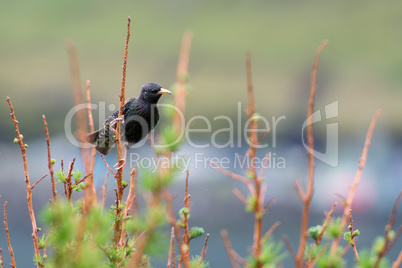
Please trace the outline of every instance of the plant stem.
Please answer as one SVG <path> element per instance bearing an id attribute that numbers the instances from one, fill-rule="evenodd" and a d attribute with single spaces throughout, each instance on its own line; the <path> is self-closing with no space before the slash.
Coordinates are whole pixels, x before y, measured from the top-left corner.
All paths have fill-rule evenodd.
<path id="1" fill-rule="evenodd" d="M 308 182 L 306 195 L 301 192 L 299 194 L 303 199 L 303 203 L 304 203 L 302 215 L 299 245 L 296 262 L 295 264 L 297 268 L 301 268 L 303 264 L 304 253 L 306 245 L 310 206 L 313 195 L 314 189 L 314 155 L 310 152 L 312 152 L 314 148 L 313 125 L 313 117 L 315 97 L 316 87 L 316 82 L 318 63 L 320 55 L 322 51 L 328 43 L 326 39 L 319 47 L 316 52 L 313 64 L 311 76 L 311 81 L 310 94 L 308 106 L 308 112 L 307 116 L 308 120 L 307 131 L 307 142 L 309 147 L 311 151 L 308 152 Z"/>

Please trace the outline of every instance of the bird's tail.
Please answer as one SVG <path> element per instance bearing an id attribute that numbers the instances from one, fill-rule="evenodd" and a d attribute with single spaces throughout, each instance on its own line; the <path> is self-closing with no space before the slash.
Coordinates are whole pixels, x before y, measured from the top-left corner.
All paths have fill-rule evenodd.
<path id="1" fill-rule="evenodd" d="M 99 131 L 101 130 L 97 130 L 97 131 L 89 133 L 84 137 L 84 141 L 88 143 L 95 143 L 99 136 Z"/>
<path id="2" fill-rule="evenodd" d="M 94 144 L 97 151 L 104 155 L 107 155 L 113 146 L 114 144 L 114 137 L 107 134 L 104 128 L 103 128 L 94 132 L 88 133 L 84 138 L 84 142 L 90 143 Z"/>

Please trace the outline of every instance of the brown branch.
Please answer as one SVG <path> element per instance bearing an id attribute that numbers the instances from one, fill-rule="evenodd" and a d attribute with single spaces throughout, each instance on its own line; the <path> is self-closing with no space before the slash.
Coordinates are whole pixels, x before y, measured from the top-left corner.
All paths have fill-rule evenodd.
<path id="1" fill-rule="evenodd" d="M 125 221 L 127 219 L 129 212 L 136 197 L 135 186 L 135 176 L 136 170 L 137 169 L 133 168 L 130 173 L 130 187 L 129 192 L 126 199 L 125 203 L 125 207 L 123 211 L 123 215 L 124 215 L 123 221 Z M 119 245 L 121 247 L 124 245 L 125 229 L 124 223 L 123 222 L 120 240 Z"/>
<path id="2" fill-rule="evenodd" d="M 323 223 L 322 228 L 316 240 L 316 244 L 317 246 L 320 245 L 321 241 L 322 238 L 328 224 L 330 220 L 335 208 L 337 204 L 337 202 L 335 202 L 332 207 L 330 211 L 326 216 L 325 222 Z"/>
<path id="3" fill-rule="evenodd" d="M 17 120 L 15 116 L 13 107 L 11 101 L 9 97 L 7 97 L 7 101 L 9 105 L 10 110 L 10 114 L 12 118 L 17 136 L 19 146 L 20 146 L 22 157 L 24 170 L 25 180 L 27 192 L 27 201 L 28 209 L 32 225 L 32 229 L 33 231 L 32 236 L 34 247 L 35 256 L 40 256 L 39 246 L 38 239 L 38 230 L 34 211 L 32 201 L 32 191 L 29 176 L 26 154 L 26 148 L 23 142 L 23 137 L 20 133 Z M 42 265 L 38 265 L 39 268 L 43 267 Z"/>
<path id="4" fill-rule="evenodd" d="M 86 174 L 83 178 L 72 184 L 73 187 L 81 183 L 91 176 L 93 175 L 91 174 Z"/>
<path id="5" fill-rule="evenodd" d="M 377 255 L 377 258 L 373 268 L 378 268 L 382 258 L 386 255 L 398 238 L 400 232 L 395 233 L 394 237 L 390 240 L 390 232 L 392 231 L 395 221 L 397 212 L 400 202 L 402 198 L 402 192 L 400 192 L 394 203 L 392 211 L 390 215 L 389 220 L 385 228 L 384 241 L 383 247 Z"/>
<path id="6" fill-rule="evenodd" d="M 257 119 L 254 115 L 255 113 L 255 109 L 254 92 L 252 80 L 251 59 L 251 54 L 249 51 L 246 55 L 246 76 L 247 82 L 248 104 L 246 111 L 250 121 L 248 128 L 250 145 L 249 150 L 250 168 L 249 166 L 248 172 L 251 176 L 252 181 L 253 179 L 255 190 L 253 196 L 257 201 L 257 205 L 254 210 L 254 223 L 253 246 L 253 255 L 257 260 L 261 253 L 261 249 L 262 245 L 261 242 L 262 234 L 263 212 L 263 203 L 264 195 L 261 191 L 261 180 L 258 178 L 256 168 L 253 162 L 256 156 L 256 148 L 258 144 L 257 127 Z M 262 267 L 262 263 L 258 262 L 256 267 Z"/>
<path id="7" fill-rule="evenodd" d="M 232 268 L 240 268 L 239 264 L 237 263 L 235 255 L 235 251 L 232 248 L 228 235 L 227 231 L 224 228 L 221 232 L 221 236 L 223 241 L 224 247 L 227 253 L 229 260 L 231 264 Z"/>
<path id="8" fill-rule="evenodd" d="M 268 186 L 268 184 L 266 183 L 261 183 L 260 188 L 260 193 L 258 201 L 258 207 L 260 208 L 258 212 L 262 218 L 266 211 L 269 207 L 275 200 L 275 198 L 271 198 L 265 206 L 264 204 L 265 196 Z"/>
<path id="9" fill-rule="evenodd" d="M 122 202 L 124 188 L 122 184 L 123 180 L 122 176 L 125 164 L 123 157 L 123 150 L 120 133 L 121 127 L 121 122 L 122 121 L 118 120 L 116 126 L 116 143 L 118 158 L 118 169 L 115 175 L 117 186 L 116 215 L 116 219 L 114 229 L 114 236 L 113 240 L 116 246 L 119 241 L 121 236 L 122 227 L 121 217 L 121 211 L 119 208 L 118 204 Z M 128 16 L 127 32 L 125 45 L 123 65 L 122 67 L 123 71 L 122 79 L 121 84 L 121 91 L 119 96 L 120 100 L 118 118 L 122 118 L 123 112 L 123 108 L 125 100 L 125 94 L 126 72 L 128 52 L 128 46 L 130 35 L 130 28 L 131 18 Z"/>
<path id="10" fill-rule="evenodd" d="M 389 218 L 388 224 L 386 226 L 386 233 L 389 233 L 392 229 L 394 225 L 398 208 L 400 203 L 402 199 L 402 192 L 400 192 L 397 197 L 393 206 L 393 208 Z"/>
<path id="11" fill-rule="evenodd" d="M 106 160 L 102 154 L 101 153 L 101 158 L 102 158 L 106 166 L 113 175 L 115 178 L 116 176 L 116 172 L 113 171 L 113 170 L 108 164 Z"/>
<path id="12" fill-rule="evenodd" d="M 267 153 L 263 159 L 262 166 L 259 173 L 258 177 L 261 181 L 262 180 L 264 176 L 268 166 L 270 160 L 271 154 L 272 153 Z"/>
<path id="13" fill-rule="evenodd" d="M 85 168 L 87 174 L 91 174 L 91 176 L 86 180 L 85 187 L 85 209 L 88 210 L 92 205 L 92 203 L 96 203 L 97 199 L 94 183 L 94 167 L 95 163 L 96 151 L 95 147 L 91 147 L 91 159 L 86 161 L 87 165 Z M 91 81 L 87 80 L 86 85 L 86 95 L 88 119 L 89 123 L 90 131 L 91 133 L 94 132 L 93 116 L 92 113 L 90 93 L 90 82 Z"/>
<path id="14" fill-rule="evenodd" d="M 48 175 L 46 174 L 44 175 L 39 179 L 32 185 L 31 186 L 31 190 L 33 190 L 36 185 L 43 179 Z"/>
<path id="15" fill-rule="evenodd" d="M 300 238 L 299 247 L 297 255 L 296 266 L 297 268 L 301 268 L 303 264 L 304 253 L 306 246 L 309 215 L 310 206 L 313 195 L 314 189 L 314 156 L 309 150 L 307 154 L 308 158 L 308 179 L 307 190 L 304 196 L 301 191 L 299 195 L 304 198 L 303 203 L 304 203 L 301 222 Z M 314 150 L 313 123 L 314 103 L 315 99 L 316 85 L 317 72 L 319 59 L 321 53 L 328 43 L 325 39 L 321 44 L 317 50 L 315 56 L 312 69 L 311 77 L 310 98 L 309 96 L 307 119 L 308 120 L 307 127 L 307 143 L 310 150 Z"/>
<path id="16" fill-rule="evenodd" d="M 350 224 L 349 228 L 351 237 L 350 243 L 351 245 L 356 258 L 357 263 L 358 267 L 360 264 L 359 257 L 356 246 L 355 239 L 354 239 L 355 237 L 353 229 L 353 222 L 352 215 L 352 211 L 350 208 Z"/>
<path id="17" fill-rule="evenodd" d="M 234 179 L 242 182 L 246 184 L 249 184 L 249 180 L 246 178 L 242 176 L 232 172 L 224 169 L 217 164 L 212 161 L 210 161 L 211 164 L 213 168 L 214 168 L 223 174 L 228 176 Z"/>
<path id="18" fill-rule="evenodd" d="M 72 161 L 70 162 L 66 178 L 65 186 L 66 185 L 65 189 L 66 191 L 66 195 L 68 202 L 71 202 L 72 191 L 72 183 L 71 178 L 72 172 L 76 158 L 77 157 L 73 157 Z"/>
<path id="19" fill-rule="evenodd" d="M 67 50 L 69 55 L 71 77 L 74 100 L 75 104 L 78 105 L 84 103 L 82 92 L 80 73 L 78 55 L 76 47 L 74 43 L 70 42 L 67 46 Z M 84 110 L 79 109 L 81 110 L 77 110 L 77 120 L 78 136 L 79 140 L 83 140 L 82 138 L 86 131 L 86 122 Z"/>
<path id="20" fill-rule="evenodd" d="M 285 245 L 291 256 L 295 263 L 297 260 L 297 256 L 287 236 L 286 235 L 282 235 L 282 239 Z"/>
<path id="21" fill-rule="evenodd" d="M 0 268 L 4 268 L 3 252 L 3 251 L 1 247 L 0 250 Z"/>
<path id="22" fill-rule="evenodd" d="M 351 244 L 348 243 L 343 249 L 340 255 L 339 254 L 339 258 L 343 258 L 348 251 L 351 247 Z"/>
<path id="23" fill-rule="evenodd" d="M 355 176 L 354 181 L 351 186 L 347 197 L 345 203 L 343 215 L 340 226 L 342 231 L 345 227 L 347 222 L 349 210 L 351 209 L 356 190 L 361 178 L 362 172 L 365 165 L 370 144 L 373 132 L 375 125 L 377 119 L 381 113 L 379 109 L 373 117 L 370 124 L 367 134 L 363 150 L 362 155 L 359 161 L 359 166 L 356 172 Z M 335 256 L 339 241 L 340 237 L 338 237 L 333 240 L 331 247 L 331 254 Z"/>
<path id="24" fill-rule="evenodd" d="M 207 244 L 209 237 L 209 233 L 207 233 L 204 243 L 204 244 L 201 254 L 201 261 L 204 261 L 205 259 L 205 257 L 207 249 Z"/>
<path id="25" fill-rule="evenodd" d="M 11 260 L 11 267 L 15 268 L 16 266 L 15 258 L 14 256 L 14 252 L 11 245 L 9 234 L 9 230 L 7 220 L 7 200 L 4 205 L 4 222 L 6 235 L 7 245 L 8 243 L 8 248 Z"/>
<path id="26" fill-rule="evenodd" d="M 274 223 L 265 234 L 262 239 L 262 243 L 264 244 L 266 240 L 270 237 L 275 230 L 279 227 L 280 223 L 279 221 L 278 221 Z"/>
<path id="27" fill-rule="evenodd" d="M 183 35 L 179 57 L 177 68 L 177 75 L 175 97 L 175 105 L 182 114 L 184 114 L 186 101 L 187 89 L 188 66 L 189 62 L 190 54 L 191 43 L 193 35 L 191 31 L 186 31 Z M 173 124 L 175 127 L 177 135 L 182 131 L 182 119 L 179 113 L 175 113 L 173 120 Z"/>
<path id="28" fill-rule="evenodd" d="M 181 232 L 176 220 L 172 204 L 172 200 L 170 195 L 167 189 L 165 189 L 164 194 L 164 198 L 166 202 L 167 212 L 167 218 L 170 224 L 174 227 L 176 240 L 180 251 L 181 256 L 186 256 L 184 245 L 184 241 L 183 241 Z M 189 259 L 184 261 L 185 265 L 189 264 Z M 187 266 L 185 267 L 189 267 L 191 266 Z"/>
<path id="29" fill-rule="evenodd" d="M 109 175 L 109 171 L 107 171 L 105 179 L 105 181 L 103 189 L 102 205 L 101 209 L 102 207 L 102 211 L 103 211 L 105 204 L 107 192 L 108 179 Z"/>
<path id="30" fill-rule="evenodd" d="M 46 136 L 47 147 L 48 157 L 48 168 L 50 173 L 52 189 L 53 199 L 53 201 L 57 201 L 57 193 L 55 184 L 54 173 L 53 167 L 54 163 L 52 163 L 50 147 L 50 140 L 48 128 L 46 118 L 44 114 L 42 117 L 43 119 Z"/>
<path id="31" fill-rule="evenodd" d="M 400 266 L 402 263 L 402 250 L 401 250 L 396 260 L 395 261 L 394 263 L 393 261 L 392 268 L 396 268 L 400 267 Z"/>
<path id="32" fill-rule="evenodd" d="M 266 211 L 267 211 L 272 204 L 276 201 L 276 198 L 272 198 L 264 205 L 263 209 Z"/>
<path id="33" fill-rule="evenodd" d="M 300 199 L 304 202 L 306 199 L 306 194 L 303 189 L 300 179 L 296 179 L 293 184 L 293 186 Z"/>
<path id="34" fill-rule="evenodd" d="M 246 205 L 248 205 L 248 201 L 246 197 L 236 188 L 235 188 L 232 190 L 235 196 Z"/>
<path id="35" fill-rule="evenodd" d="M 81 82 L 79 63 L 77 50 L 74 43 L 71 42 L 67 44 L 67 50 L 69 58 L 72 87 L 75 106 L 80 105 L 84 103 L 84 98 L 83 98 Z M 84 140 L 84 137 L 87 132 L 87 125 L 86 121 L 85 112 L 83 109 L 78 109 L 76 113 L 77 133 L 76 132 L 77 138 L 80 141 Z M 82 147 L 81 149 L 82 158 L 84 162 L 84 166 L 87 167 L 88 165 L 88 150 Z"/>
<path id="36" fill-rule="evenodd" d="M 186 254 L 185 259 L 190 257 L 189 256 L 190 238 L 189 228 L 188 219 L 188 213 L 184 213 L 184 242 L 187 246 L 188 250 L 186 250 Z M 188 193 L 188 186 L 189 172 L 187 169 L 186 174 L 185 193 L 184 202 L 184 206 L 189 212 L 190 208 L 189 204 L 190 196 Z"/>
<path id="37" fill-rule="evenodd" d="M 172 226 L 171 230 L 171 234 L 169 250 L 168 257 L 167 268 L 171 268 L 173 262 L 173 268 L 177 267 L 176 266 L 175 259 L 175 244 L 174 242 L 175 238 L 174 231 L 174 227 Z"/>
<path id="38" fill-rule="evenodd" d="M 314 267 L 316 263 L 321 257 L 329 247 L 329 245 L 325 245 L 316 255 L 314 259 L 310 259 L 306 264 L 306 268 L 312 268 Z"/>

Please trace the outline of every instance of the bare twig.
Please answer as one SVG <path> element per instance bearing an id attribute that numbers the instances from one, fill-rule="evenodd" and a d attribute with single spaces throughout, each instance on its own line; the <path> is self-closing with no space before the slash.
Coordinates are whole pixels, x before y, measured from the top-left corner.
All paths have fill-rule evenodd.
<path id="1" fill-rule="evenodd" d="M 236 188 L 235 188 L 232 190 L 234 194 L 238 197 L 238 199 L 244 203 L 246 205 L 248 205 L 248 201 L 246 197 Z"/>
<path id="2" fill-rule="evenodd" d="M 306 263 L 306 268 L 312 268 L 314 267 L 316 263 L 326 251 L 327 249 L 328 251 L 329 245 L 325 245 L 319 252 L 320 253 L 316 254 L 315 258 L 310 260 Z"/>
<path id="3" fill-rule="evenodd" d="M 335 202 L 332 207 L 330 211 L 326 216 L 326 219 L 322 226 L 322 228 L 316 240 L 316 244 L 317 246 L 320 245 L 321 240 L 327 226 L 334 210 L 337 204 L 337 202 Z"/>
<path id="4" fill-rule="evenodd" d="M 175 261 L 175 245 L 174 241 L 175 237 L 174 232 L 174 227 L 172 226 L 171 230 L 171 234 L 169 250 L 167 266 L 167 268 L 171 268 L 173 262 L 173 268 L 177 267 L 176 266 Z"/>
<path id="5" fill-rule="evenodd" d="M 343 249 L 339 256 L 339 258 L 343 258 L 348 251 L 351 247 L 351 244 L 348 243 Z"/>
<path id="6" fill-rule="evenodd" d="M 351 237 L 350 239 L 350 243 L 351 245 L 356 258 L 357 264 L 358 265 L 360 264 L 359 257 L 356 246 L 356 245 L 354 237 L 355 238 L 353 227 L 352 211 L 350 208 L 350 224 L 349 228 Z"/>
<path id="7" fill-rule="evenodd" d="M 299 245 L 296 262 L 295 264 L 297 268 L 301 268 L 303 264 L 304 252 L 306 247 L 307 233 L 310 206 L 313 195 L 314 189 L 314 156 L 311 151 L 308 151 L 308 178 L 307 189 L 304 195 L 300 188 L 299 190 L 301 192 L 299 194 L 303 199 L 303 203 L 304 203 L 302 215 Z M 324 40 L 317 50 L 315 56 L 312 69 L 311 78 L 310 96 L 309 98 L 307 118 L 307 143 L 310 150 L 314 150 L 313 123 L 314 103 L 315 99 L 316 83 L 318 64 L 321 53 L 328 43 L 328 41 Z"/>
<path id="8" fill-rule="evenodd" d="M 385 228 L 384 241 L 383 247 L 382 247 L 381 251 L 377 254 L 377 258 L 373 268 L 378 268 L 381 261 L 381 260 L 389 251 L 398 238 L 399 236 L 398 230 L 395 234 L 393 238 L 391 240 L 390 233 L 393 228 L 395 221 L 397 212 L 400 202 L 402 198 L 402 193 L 401 191 L 395 201 L 392 211 L 390 215 L 389 220 Z"/>
<path id="9" fill-rule="evenodd" d="M 9 230 L 7 220 L 7 202 L 5 202 L 4 207 L 4 222 L 6 235 L 7 245 L 8 243 L 8 248 L 11 260 L 11 267 L 15 268 L 16 266 L 15 258 L 14 256 L 14 252 L 11 245 L 9 234 Z"/>
<path id="10" fill-rule="evenodd" d="M 272 153 L 267 153 L 263 159 L 262 166 L 259 173 L 258 177 L 261 179 L 264 177 L 266 171 L 270 160 L 271 154 Z M 261 138 L 260 139 L 261 141 Z"/>
<path id="11" fill-rule="evenodd" d="M 123 147 L 121 141 L 120 132 L 121 126 L 121 122 L 122 121 L 118 120 L 116 126 L 116 143 L 118 158 L 118 169 L 115 175 L 117 186 L 117 198 L 116 203 L 121 203 L 123 196 L 124 188 L 122 184 L 123 180 L 122 176 L 125 164 L 123 157 Z M 128 50 L 128 46 L 130 35 L 130 28 L 131 18 L 128 16 L 127 32 L 125 45 L 123 65 L 122 67 L 123 71 L 122 79 L 121 84 L 121 91 L 119 96 L 120 100 L 118 118 L 122 118 L 123 112 L 123 108 L 125 100 L 125 91 L 126 73 Z M 121 236 L 121 229 L 122 225 L 121 218 L 121 210 L 117 204 L 116 209 L 116 219 L 114 229 L 114 236 L 113 240 L 116 245 L 119 241 Z"/>
<path id="12" fill-rule="evenodd" d="M 84 100 L 82 95 L 82 91 L 80 74 L 78 57 L 77 50 L 74 43 L 70 42 L 67 46 L 67 50 L 69 55 L 70 67 L 71 78 L 73 91 L 74 99 L 75 104 L 78 105 L 84 103 Z M 80 108 L 77 112 L 77 129 L 78 139 L 82 141 L 86 131 L 86 126 L 85 111 Z"/>
<path id="13" fill-rule="evenodd" d="M 242 182 L 246 184 L 249 184 L 249 180 L 246 178 L 242 176 L 232 172 L 224 169 L 221 167 L 216 163 L 212 161 L 210 161 L 212 167 L 216 169 L 223 174 L 228 176 L 234 179 Z"/>
<path id="14" fill-rule="evenodd" d="M 76 182 L 73 183 L 72 186 L 73 187 L 81 183 L 91 176 L 92 176 L 91 172 L 90 174 L 87 174 L 81 179 Z"/>
<path id="15" fill-rule="evenodd" d="M 181 256 L 186 256 L 184 244 L 184 241 L 183 241 L 181 232 L 176 220 L 172 204 L 172 200 L 170 195 L 167 189 L 165 189 L 164 194 L 164 198 L 166 202 L 167 210 L 167 218 L 170 224 L 174 227 L 176 240 L 180 251 Z M 189 265 L 189 261 L 188 259 L 188 263 L 186 259 L 185 264 L 185 266 L 187 262 Z"/>
<path id="16" fill-rule="evenodd" d="M 254 92 L 252 80 L 251 59 L 251 54 L 249 51 L 246 56 L 246 76 L 247 82 L 248 102 L 248 106 L 246 112 L 248 116 L 250 121 L 249 128 L 249 136 L 250 146 L 248 151 L 250 162 L 248 171 L 254 183 L 255 192 L 252 194 L 257 202 L 257 203 L 254 209 L 254 223 L 253 246 L 253 255 L 257 260 L 261 253 L 262 243 L 261 245 L 263 216 L 264 213 L 263 208 L 264 198 L 264 194 L 261 190 L 262 185 L 260 180 L 263 178 L 258 178 L 256 168 L 253 162 L 256 156 L 256 148 L 258 144 L 257 127 L 257 119 L 255 116 L 255 109 Z M 262 263 L 257 263 L 257 266 L 260 267 Z"/>
<path id="17" fill-rule="evenodd" d="M 91 159 L 86 161 L 86 162 L 88 166 L 85 167 L 86 171 L 87 174 L 91 174 L 87 180 L 86 179 L 85 188 L 85 207 L 87 211 L 92 205 L 92 203 L 96 203 L 97 198 L 94 183 L 94 167 L 95 163 L 96 151 L 95 147 L 91 147 Z M 90 82 L 91 81 L 87 80 L 86 85 L 86 95 L 88 119 L 89 123 L 90 131 L 91 133 L 94 132 L 94 128 L 92 112 L 90 94 Z"/>
<path id="18" fill-rule="evenodd" d="M 280 223 L 279 221 L 278 221 L 274 223 L 265 234 L 262 239 L 263 243 L 262 241 L 263 244 L 272 234 L 276 229 L 277 228 L 279 227 Z"/>
<path id="19" fill-rule="evenodd" d="M 108 164 L 106 160 L 102 154 L 101 153 L 101 158 L 102 158 L 106 166 L 113 175 L 115 178 L 116 174 L 113 170 Z"/>
<path id="20" fill-rule="evenodd" d="M 349 214 L 349 210 L 351 209 L 356 190 L 361 178 L 361 175 L 366 162 L 368 152 L 373 132 L 375 125 L 377 119 L 381 113 L 379 109 L 373 117 L 370 124 L 367 134 L 363 150 L 362 155 L 359 162 L 359 166 L 357 171 L 355 175 L 354 181 L 351 186 L 347 197 L 345 203 L 343 215 L 340 226 L 341 230 L 345 228 Z M 340 237 L 338 237 L 333 240 L 331 247 L 331 254 L 335 256 L 339 241 Z"/>
<path id="21" fill-rule="evenodd" d="M 283 234 L 282 239 L 286 247 L 295 263 L 296 263 L 297 259 L 297 256 L 287 236 Z"/>
<path id="22" fill-rule="evenodd" d="M 34 247 L 35 256 L 40 256 L 40 253 L 38 239 L 38 230 L 34 211 L 32 201 L 32 191 L 29 176 L 26 154 L 26 147 L 23 142 L 23 137 L 20 133 L 17 120 L 15 116 L 13 107 L 11 101 L 9 97 L 7 97 L 7 101 L 9 105 L 10 110 L 10 114 L 13 120 L 14 125 L 17 136 L 19 146 L 20 146 L 22 157 L 24 170 L 25 180 L 27 192 L 27 203 L 33 231 L 32 236 Z M 38 267 L 42 268 L 44 266 L 38 264 Z"/>
<path id="23" fill-rule="evenodd" d="M 272 204 L 276 201 L 276 198 L 272 198 L 264 205 L 263 210 L 266 211 L 267 211 Z"/>
<path id="24" fill-rule="evenodd" d="M 67 172 L 65 185 L 66 185 L 65 189 L 66 191 L 66 195 L 68 202 L 71 202 L 72 190 L 72 184 L 71 177 L 74 165 L 76 158 L 77 157 L 73 157 L 73 158 L 69 165 L 68 172 Z"/>
<path id="25" fill-rule="evenodd" d="M 36 185 L 43 179 L 48 175 L 46 174 L 44 175 L 39 179 L 32 185 L 31 186 L 31 190 L 33 190 Z"/>
<path id="26" fill-rule="evenodd" d="M 1 247 L 0 250 L 0 268 L 4 268 L 3 252 L 3 251 Z"/>
<path id="27" fill-rule="evenodd" d="M 107 192 L 108 180 L 109 175 L 109 171 L 107 171 L 105 179 L 105 182 L 103 188 L 102 206 L 101 209 L 102 207 L 102 211 L 103 211 L 105 204 Z"/>
<path id="28" fill-rule="evenodd" d="M 300 199 L 304 202 L 306 199 L 306 194 L 303 189 L 300 179 L 296 179 L 293 184 L 294 187 L 297 194 L 299 195 Z"/>
<path id="29" fill-rule="evenodd" d="M 400 266 L 402 262 L 402 250 L 401 250 L 396 260 L 395 261 L 394 263 L 393 261 L 392 268 L 396 268 L 400 267 Z"/>
<path id="30" fill-rule="evenodd" d="M 237 263 L 234 250 L 232 248 L 228 235 L 227 231 L 224 228 L 221 232 L 221 235 L 225 249 L 227 253 L 229 260 L 231 264 L 232 268 L 240 268 L 239 264 Z"/>
<path id="31" fill-rule="evenodd" d="M 187 246 L 187 247 L 189 250 L 190 243 L 189 225 L 188 222 L 188 213 L 184 213 L 184 242 Z M 184 200 L 184 206 L 189 212 L 190 208 L 189 204 L 190 196 L 188 193 L 188 186 L 189 172 L 187 169 L 186 174 L 185 195 Z M 187 256 L 184 258 L 189 258 L 189 251 L 188 249 L 186 252 Z"/>
<path id="32" fill-rule="evenodd" d="M 133 168 L 130 173 L 130 187 L 129 192 L 126 199 L 125 203 L 125 207 L 123 211 L 123 215 L 124 215 L 123 221 L 125 221 L 125 219 L 127 219 L 129 212 L 136 197 L 135 186 L 135 176 L 136 170 L 137 169 Z M 123 223 L 122 228 L 121 235 L 119 245 L 120 247 L 124 245 L 125 229 L 125 228 Z"/>
<path id="33" fill-rule="evenodd" d="M 54 173 L 53 167 L 54 163 L 52 163 L 50 147 L 50 140 L 49 133 L 47 125 L 47 123 L 45 115 L 42 115 L 45 129 L 47 146 L 48 156 L 48 166 L 50 174 L 51 179 L 52 191 L 53 197 L 53 201 L 57 201 L 57 193 L 55 184 Z"/>
<path id="34" fill-rule="evenodd" d="M 179 57 L 177 68 L 177 76 L 175 96 L 175 105 L 180 112 L 184 114 L 185 110 L 187 81 L 188 73 L 188 67 L 190 54 L 190 50 L 193 33 L 187 30 L 183 35 L 181 47 Z M 182 119 L 179 113 L 175 113 L 173 121 L 177 134 L 181 133 L 182 127 Z"/>
<path id="35" fill-rule="evenodd" d="M 201 260 L 204 261 L 205 259 L 205 257 L 207 249 L 207 244 L 209 237 L 209 233 L 207 233 L 204 244 L 201 254 Z"/>
<path id="36" fill-rule="evenodd" d="M 400 192 L 397 197 L 393 206 L 392 212 L 391 212 L 388 223 L 386 227 L 386 233 L 389 233 L 392 229 L 394 225 L 398 208 L 400 203 L 402 199 L 402 192 Z"/>

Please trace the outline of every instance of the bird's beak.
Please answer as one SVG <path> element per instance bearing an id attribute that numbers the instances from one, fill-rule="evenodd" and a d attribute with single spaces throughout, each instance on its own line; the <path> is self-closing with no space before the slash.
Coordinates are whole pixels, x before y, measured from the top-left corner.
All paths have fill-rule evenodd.
<path id="1" fill-rule="evenodd" d="M 171 91 L 170 91 L 166 89 L 162 88 L 156 93 L 159 94 L 163 94 L 167 93 L 171 95 L 172 94 Z"/>

